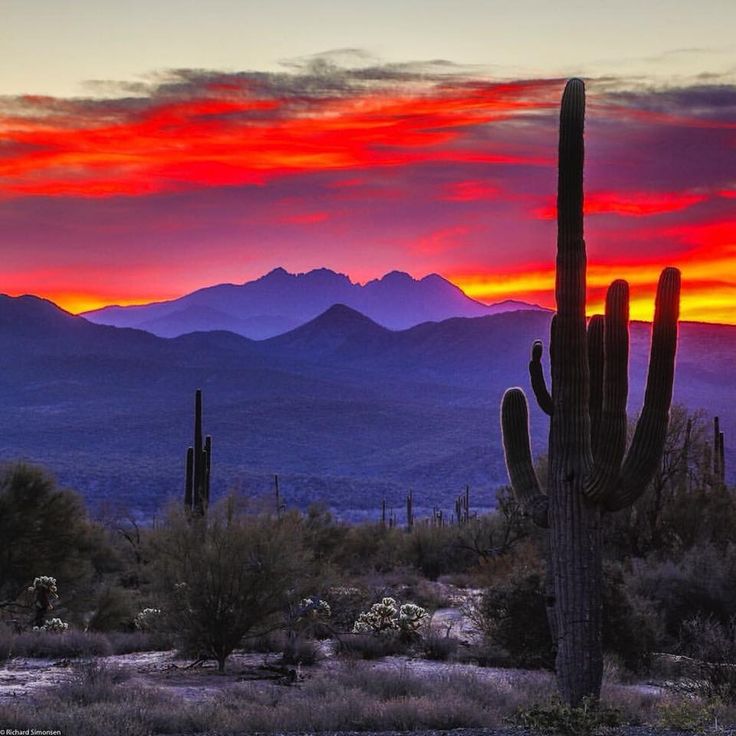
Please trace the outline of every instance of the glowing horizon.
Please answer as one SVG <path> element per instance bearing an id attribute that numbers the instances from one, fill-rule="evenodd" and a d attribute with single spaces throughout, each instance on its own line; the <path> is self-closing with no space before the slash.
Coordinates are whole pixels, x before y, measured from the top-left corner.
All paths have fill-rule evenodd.
<path id="1" fill-rule="evenodd" d="M 362 282 L 396 269 L 420 276 L 436 272 L 486 304 L 513 298 L 553 308 L 555 213 L 556 112 L 562 80 L 538 78 L 498 80 L 431 65 L 344 67 L 322 60 L 288 72 L 170 71 L 134 88 L 113 84 L 102 97 L 11 96 L 0 99 L 0 217 L 4 258 L 1 290 L 10 294 L 35 293 L 76 314 L 110 304 L 129 305 L 168 300 L 215 283 L 243 283 L 279 266 L 296 273 L 326 266 Z M 606 286 L 617 277 L 632 283 L 631 319 L 651 319 L 656 279 L 664 266 L 677 265 L 683 272 L 682 320 L 736 323 L 736 111 L 736 85 L 692 82 L 651 91 L 623 79 L 590 79 L 586 139 L 586 232 L 590 313 L 600 311 Z"/>

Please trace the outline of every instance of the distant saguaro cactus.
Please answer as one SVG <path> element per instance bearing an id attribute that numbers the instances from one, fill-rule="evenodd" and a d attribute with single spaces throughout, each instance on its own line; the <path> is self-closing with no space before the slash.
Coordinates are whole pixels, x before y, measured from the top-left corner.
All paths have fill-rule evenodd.
<path id="1" fill-rule="evenodd" d="M 720 429 L 720 423 L 719 418 L 717 415 L 714 419 L 714 432 L 713 455 L 713 473 L 714 485 L 719 486 L 725 486 L 725 454 L 724 433 Z"/>
<path id="2" fill-rule="evenodd" d="M 212 443 L 212 438 L 208 434 L 203 441 L 202 426 L 202 391 L 197 389 L 195 395 L 194 445 L 188 448 L 186 458 L 185 489 L 184 504 L 186 510 L 198 515 L 203 515 L 206 511 L 209 502 Z"/>
<path id="3" fill-rule="evenodd" d="M 550 602 L 553 613 L 550 618 L 557 647 L 556 668 L 560 693 L 567 703 L 577 705 L 585 696 L 599 696 L 602 673 L 601 611 L 602 589 L 601 525 L 603 514 L 629 506 L 643 493 L 658 467 L 665 442 L 673 384 L 679 310 L 680 272 L 667 267 L 659 278 L 644 406 L 627 452 L 628 334 L 629 305 L 628 284 L 619 279 L 607 289 L 605 316 L 595 315 L 586 327 L 586 255 L 583 237 L 583 187 L 585 87 L 580 79 L 571 79 L 565 87 L 560 114 L 556 283 L 557 314 L 553 317 L 550 342 L 551 390 L 547 389 L 542 367 L 542 342 L 533 344 L 529 368 L 532 387 L 542 411 L 550 415 L 548 477 L 544 494 L 533 468 L 529 437 L 527 400 L 521 388 L 510 388 L 503 397 L 501 415 L 506 464 L 514 492 L 532 519 L 540 526 L 549 528 Z"/>

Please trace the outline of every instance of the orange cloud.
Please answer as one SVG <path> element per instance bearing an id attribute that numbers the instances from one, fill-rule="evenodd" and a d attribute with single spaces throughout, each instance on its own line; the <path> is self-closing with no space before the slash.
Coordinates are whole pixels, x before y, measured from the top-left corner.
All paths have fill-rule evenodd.
<path id="1" fill-rule="evenodd" d="M 665 264 L 679 267 L 683 274 L 683 288 L 681 304 L 681 319 L 687 320 L 732 323 L 736 322 L 736 282 L 729 280 L 736 271 L 736 246 L 723 251 L 700 249 L 674 255 Z M 528 264 L 509 271 L 501 272 L 489 272 L 479 268 L 477 272 L 452 274 L 448 277 L 470 296 L 484 302 L 491 303 L 509 299 L 521 299 L 554 309 L 554 293 L 555 275 L 554 264 Z M 603 312 L 606 291 L 611 282 L 618 278 L 626 279 L 631 284 L 631 319 L 652 320 L 657 280 L 663 267 L 662 262 L 630 261 L 611 263 L 588 263 L 587 276 L 588 298 L 587 308 L 589 315 Z"/>

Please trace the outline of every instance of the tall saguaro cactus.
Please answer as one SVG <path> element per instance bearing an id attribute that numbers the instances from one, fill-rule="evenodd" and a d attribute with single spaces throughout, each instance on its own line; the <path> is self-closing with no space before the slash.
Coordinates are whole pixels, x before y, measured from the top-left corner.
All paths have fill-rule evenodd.
<path id="1" fill-rule="evenodd" d="M 550 343 L 551 389 L 547 388 L 541 361 L 543 350 L 541 341 L 533 344 L 529 368 L 532 387 L 541 409 L 550 416 L 548 476 L 544 493 L 532 465 L 526 397 L 520 388 L 510 388 L 503 397 L 501 415 L 506 464 L 514 491 L 534 522 L 549 529 L 550 592 L 557 647 L 556 668 L 561 696 L 573 706 L 587 696 L 599 696 L 602 673 L 601 611 L 602 589 L 601 525 L 606 513 L 627 507 L 644 492 L 661 459 L 667 429 L 673 382 L 679 308 L 680 275 L 678 269 L 666 268 L 659 278 L 644 405 L 627 452 L 628 334 L 629 306 L 628 283 L 615 280 L 608 289 L 604 316 L 596 315 L 586 324 L 586 255 L 583 237 L 583 187 L 585 87 L 580 79 L 571 79 L 565 87 L 560 113 L 556 285 L 557 312 L 552 322 Z"/>
<path id="2" fill-rule="evenodd" d="M 203 441 L 202 424 L 202 391 L 197 389 L 195 395 L 194 445 L 188 448 L 186 458 L 185 489 L 184 505 L 186 510 L 203 516 L 209 503 L 212 442 L 211 436 L 207 435 Z"/>

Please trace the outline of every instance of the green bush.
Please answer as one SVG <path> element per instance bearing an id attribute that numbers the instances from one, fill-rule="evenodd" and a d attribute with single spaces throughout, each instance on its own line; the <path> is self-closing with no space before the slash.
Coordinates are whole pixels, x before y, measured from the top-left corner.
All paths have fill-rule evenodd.
<path id="1" fill-rule="evenodd" d="M 604 580 L 602 622 L 604 651 L 617 657 L 627 670 L 634 672 L 646 671 L 650 665 L 651 655 L 656 649 L 662 638 L 662 627 L 655 607 L 648 601 L 632 593 L 627 586 L 623 567 L 619 564 L 604 563 Z"/>
<path id="2" fill-rule="evenodd" d="M 683 623 L 697 615 L 710 616 L 723 623 L 727 622 L 736 608 L 736 545 L 731 544 L 724 551 L 711 546 L 695 547 L 684 552 L 679 560 L 652 558 L 640 561 L 632 561 L 630 579 L 627 584 L 630 590 L 641 598 L 650 601 L 664 630 L 663 639 L 658 645 L 661 649 L 669 649 L 676 646 Z"/>
<path id="3" fill-rule="evenodd" d="M 291 605 L 296 603 L 311 586 L 311 558 L 302 545 L 300 519 L 293 513 L 275 519 L 265 515 L 255 515 L 237 507 L 236 499 L 230 498 L 209 510 L 205 518 L 189 519 L 181 509 L 173 509 L 165 524 L 152 535 L 151 548 L 155 561 L 156 587 L 167 624 L 180 639 L 183 650 L 197 657 L 217 660 L 219 671 L 224 670 L 226 659 L 248 634 L 268 627 Z"/>
<path id="4" fill-rule="evenodd" d="M 525 668 L 552 668 L 554 664 L 554 649 L 547 619 L 542 574 L 534 570 L 520 571 L 519 576 L 505 579 L 487 588 L 473 607 L 472 618 L 490 642 L 503 649 L 508 655 L 507 665 Z"/>
<path id="5" fill-rule="evenodd" d="M 546 703 L 518 709 L 514 716 L 509 719 L 513 724 L 529 729 L 537 733 L 564 736 L 592 736 L 606 729 L 622 725 L 622 713 L 618 710 L 598 703 L 592 700 L 585 700 L 575 708 L 555 699 Z"/>
<path id="6" fill-rule="evenodd" d="M 116 586 L 106 586 L 99 591 L 96 598 L 94 610 L 87 628 L 92 631 L 107 632 L 125 630 L 131 630 L 134 616 L 136 612 L 130 591 Z"/>
<path id="7" fill-rule="evenodd" d="M 662 702 L 658 708 L 658 723 L 660 727 L 680 732 L 703 734 L 708 728 L 716 725 L 722 705 L 718 700 L 702 700 L 690 697 L 683 697 L 678 699 L 669 699 Z"/>
<path id="8" fill-rule="evenodd" d="M 110 553 L 103 530 L 89 520 L 82 498 L 74 492 L 58 488 L 54 479 L 43 469 L 22 463 L 0 466 L 0 536 L 3 546 L 3 556 L 0 568 L 0 600 L 15 600 L 41 574 L 53 576 L 64 595 L 63 606 L 80 609 L 89 602 L 84 600 L 95 572 L 105 567 Z"/>

